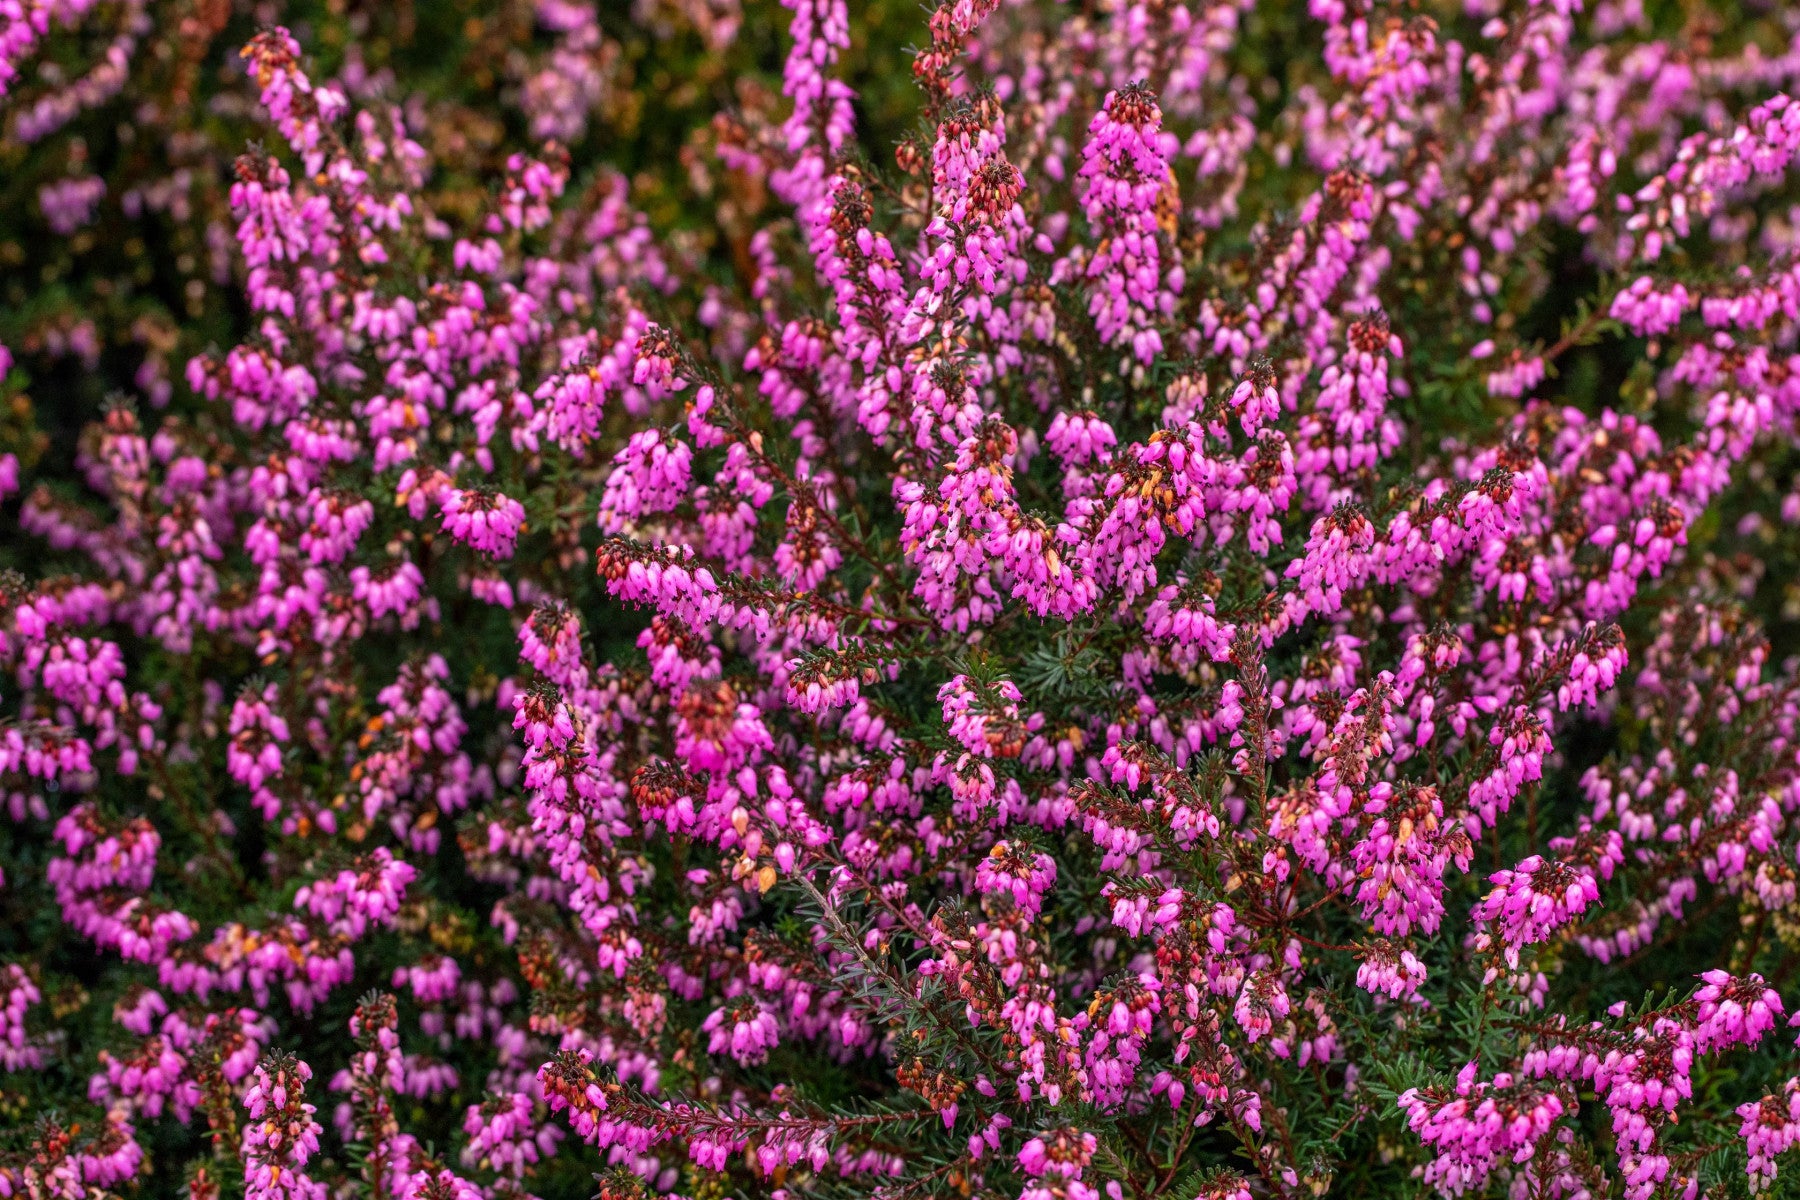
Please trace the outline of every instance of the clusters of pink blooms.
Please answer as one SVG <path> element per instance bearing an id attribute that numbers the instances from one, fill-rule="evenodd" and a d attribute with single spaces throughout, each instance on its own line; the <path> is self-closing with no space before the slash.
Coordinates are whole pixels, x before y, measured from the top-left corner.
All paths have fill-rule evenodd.
<path id="1" fill-rule="evenodd" d="M 1110 344 L 1127 344 L 1140 362 L 1151 363 L 1164 350 L 1158 327 L 1173 315 L 1184 278 L 1181 266 L 1163 267 L 1165 228 L 1171 224 L 1179 190 L 1172 190 L 1170 161 L 1178 148 L 1178 137 L 1161 129 L 1162 115 L 1153 94 L 1141 84 L 1110 93 L 1090 125 L 1078 177 L 1087 183 L 1082 205 L 1099 238 L 1099 245 L 1084 267 L 1090 283 L 1089 309 L 1099 338 Z"/>
<path id="2" fill-rule="evenodd" d="M 27 1011 L 42 1000 L 42 994 L 22 968 L 16 964 L 8 964 L 0 975 L 0 981 L 5 984 L 4 1008 L 0 1010 L 0 1069 L 7 1071 L 38 1070 L 44 1065 L 48 1057 L 45 1047 L 35 1042 L 27 1032 L 25 1021 Z"/>
<path id="3" fill-rule="evenodd" d="M 90 223 L 95 209 L 105 194 L 105 183 L 101 178 L 91 176 L 69 178 L 41 188 L 39 195 L 39 206 L 46 222 L 55 233 L 66 236 Z"/>
<path id="4" fill-rule="evenodd" d="M 1704 975 L 1704 985 L 1688 1000 L 1628 1016 L 1622 1003 L 1609 1010 L 1609 1020 L 1578 1026 L 1557 1013 L 1536 1026 L 1517 1072 L 1501 1071 L 1490 1081 L 1480 1080 L 1478 1064 L 1471 1061 L 1458 1076 L 1454 1092 L 1433 1088 L 1407 1090 L 1399 1099 L 1413 1129 L 1440 1150 L 1425 1175 L 1449 1194 L 1478 1189 L 1502 1162 L 1527 1163 L 1526 1177 L 1549 1181 L 1572 1169 L 1570 1130 L 1559 1118 L 1578 1109 L 1577 1090 L 1590 1087 L 1609 1108 L 1624 1194 L 1632 1200 L 1646 1200 L 1680 1177 L 1674 1156 L 1661 1139 L 1666 1126 L 1678 1120 L 1678 1110 L 1694 1098 L 1691 1075 L 1697 1059 L 1739 1046 L 1754 1046 L 1781 1022 L 1781 998 L 1754 975 L 1739 979 L 1717 969 Z M 1758 1147 L 1752 1147 L 1751 1178 L 1767 1172 Z"/>
<path id="5" fill-rule="evenodd" d="M 105 971 L 111 1041 L 73 1048 L 58 1019 L 92 997 L 25 959 L 0 965 L 0 1071 L 76 1060 L 99 1118 L 84 1137 L 47 1118 L 25 1151 L 0 1150 L 0 1195 L 88 1200 L 148 1169 L 138 1129 L 204 1120 L 216 1151 L 185 1185 L 206 1200 L 234 1154 L 250 1200 L 323 1200 L 354 1181 L 391 1200 L 521 1200 L 573 1142 L 603 1159 L 606 1200 L 716 1190 L 1068 1200 L 1325 1196 L 1341 1171 L 1449 1195 L 1695 1197 L 1730 1173 L 1761 1189 L 1800 1139 L 1800 1076 L 1774 1051 L 1800 918 L 1800 670 L 1759 622 L 1790 602 L 1754 553 L 1800 512 L 1791 459 L 1800 441 L 1800 217 L 1772 215 L 1800 134 L 1800 47 L 1692 59 L 1649 37 L 1641 5 L 1471 1 L 1441 24 L 1409 5 L 1313 0 L 1295 21 L 1323 50 L 1291 86 L 1242 74 L 1248 2 L 1064 6 L 946 0 L 929 13 L 914 63 L 924 125 L 878 167 L 861 157 L 844 0 L 783 0 L 792 17 L 779 95 L 717 122 L 713 164 L 761 215 L 730 247 L 738 288 L 692 236 L 659 236 L 610 169 L 586 178 L 555 141 L 507 157 L 479 214 L 439 211 L 418 114 L 310 74 L 287 29 L 258 33 L 242 57 L 273 138 L 238 158 L 230 199 L 251 335 L 186 363 L 187 408 L 157 419 L 112 401 L 73 451 L 85 499 L 0 457 L 5 517 L 62 569 L 0 579 L 0 803 L 42 884 L 75 948 Z M 516 64 L 532 136 L 575 139 L 608 107 L 607 36 L 591 5 L 540 0 L 531 11 L 552 49 Z M 1573 235 L 1604 284 L 1554 343 L 1527 338 L 1552 235 Z M 89 6 L 0 0 L 0 100 L 43 40 Z M 1601 341 L 1642 366 L 1618 397 L 1577 395 L 1555 365 Z M 51 228 L 75 236 L 107 194 L 75 175 L 38 194 Z M 333 1106 L 321 1124 L 297 1040 L 329 1025 Z M 692 26 L 725 43 L 740 21 L 730 0 L 682 0 Z M 403 1127 L 426 1108 L 462 1131 L 452 1161 Z M 1287 211 L 1243 213 L 1252 181 L 1274 178 Z M 1717 245 L 1719 271 L 1679 270 Z"/>
<path id="6" fill-rule="evenodd" d="M 305 1171 L 306 1162 L 319 1150 L 320 1125 L 312 1118 L 316 1107 L 305 1102 L 305 1084 L 313 1075 L 307 1064 L 288 1055 L 274 1057 L 258 1066 L 243 1101 L 249 1118 L 244 1130 L 245 1194 L 253 1200 L 321 1200 L 327 1194 L 324 1185 L 310 1178 Z"/>
<path id="7" fill-rule="evenodd" d="M 94 0 L 8 0 L 0 9 L 0 99 L 15 88 L 29 55 L 36 51 L 55 26 L 69 27 L 76 25 L 89 9 L 94 7 Z"/>

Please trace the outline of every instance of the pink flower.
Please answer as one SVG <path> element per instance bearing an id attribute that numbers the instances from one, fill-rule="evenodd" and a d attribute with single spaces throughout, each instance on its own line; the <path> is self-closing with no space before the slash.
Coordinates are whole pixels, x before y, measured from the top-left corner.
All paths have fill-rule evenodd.
<path id="1" fill-rule="evenodd" d="M 498 559 L 511 558 L 518 535 L 525 523 L 525 510 L 521 504 L 501 493 L 479 490 L 464 491 L 450 487 L 441 494 L 439 502 L 443 517 L 442 528 L 457 540 L 482 553 Z"/>

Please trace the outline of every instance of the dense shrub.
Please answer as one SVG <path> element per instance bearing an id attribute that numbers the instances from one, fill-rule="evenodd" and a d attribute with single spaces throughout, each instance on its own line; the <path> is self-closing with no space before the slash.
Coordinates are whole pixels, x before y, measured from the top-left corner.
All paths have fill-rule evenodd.
<path id="1" fill-rule="evenodd" d="M 0 0 L 0 766 L 0 1196 L 423 1200 L 736 1195 L 1098 1200 L 1464 1194 L 1538 1200 L 1791 1191 L 1800 1088 L 1789 1007 L 1800 957 L 1800 195 L 1787 176 L 1800 136 L 1800 18 L 1738 3 L 947 0 L 934 10 L 841 0 L 432 1 Z"/>

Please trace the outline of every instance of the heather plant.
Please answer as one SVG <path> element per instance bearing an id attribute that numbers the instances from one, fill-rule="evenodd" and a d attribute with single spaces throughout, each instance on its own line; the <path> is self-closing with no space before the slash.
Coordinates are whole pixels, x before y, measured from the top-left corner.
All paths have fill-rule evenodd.
<path id="1" fill-rule="evenodd" d="M 1322 1196 L 1719 1197 L 1793 1192 L 1800 1123 L 1800 534 L 1800 102 L 1800 17 L 1728 4 L 949 0 L 927 11 L 835 0 L 403 5 L 0 0 L 0 559 L 0 1196 L 81 1200 L 139 1192 L 204 1200 L 477 1200 L 753 1196 L 1238 1200 Z"/>

